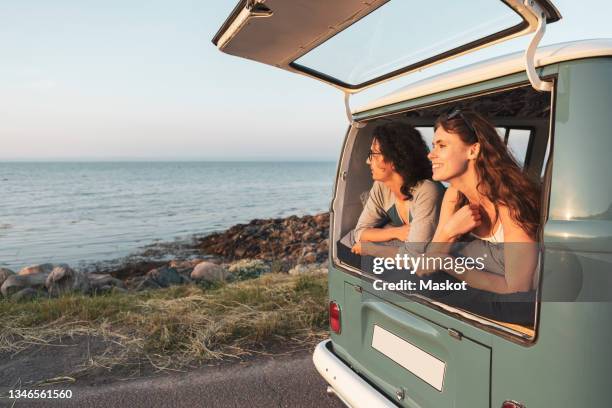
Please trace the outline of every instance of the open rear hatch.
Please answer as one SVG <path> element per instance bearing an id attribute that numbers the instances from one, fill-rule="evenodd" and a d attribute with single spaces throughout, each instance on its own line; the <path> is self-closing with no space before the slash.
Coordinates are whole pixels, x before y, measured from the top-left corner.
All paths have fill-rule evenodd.
<path id="1" fill-rule="evenodd" d="M 428 2 L 377 0 L 244 0 L 239 2 L 213 39 L 213 43 L 225 53 L 253 60 L 312 77 L 330 84 L 348 93 L 353 93 L 374 85 L 489 45 L 534 32 L 538 23 L 538 14 L 544 13 L 547 24 L 562 18 L 549 0 L 526 1 L 512 0 L 462 2 L 443 0 L 433 0 Z"/>

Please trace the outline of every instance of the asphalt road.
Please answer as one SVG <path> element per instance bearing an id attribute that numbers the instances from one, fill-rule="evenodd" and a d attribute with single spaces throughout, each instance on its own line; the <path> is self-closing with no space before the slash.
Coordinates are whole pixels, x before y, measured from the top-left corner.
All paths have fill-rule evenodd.
<path id="1" fill-rule="evenodd" d="M 207 367 L 184 373 L 174 373 L 156 377 L 114 382 L 109 384 L 90 386 L 64 385 L 58 384 L 48 389 L 72 389 L 72 398 L 68 400 L 3 400 L 0 404 L 10 404 L 3 406 L 26 407 L 77 407 L 81 408 L 108 407 L 152 408 L 159 407 L 279 407 L 344 407 L 340 401 L 325 394 L 326 385 L 317 372 L 312 362 L 310 353 L 302 353 L 286 356 L 260 358 L 244 363 L 213 367 Z"/>

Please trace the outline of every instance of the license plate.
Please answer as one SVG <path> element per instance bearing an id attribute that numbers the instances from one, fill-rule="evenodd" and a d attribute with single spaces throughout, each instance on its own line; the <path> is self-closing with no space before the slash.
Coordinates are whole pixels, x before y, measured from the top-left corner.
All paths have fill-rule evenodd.
<path id="1" fill-rule="evenodd" d="M 398 364 L 439 391 L 442 391 L 446 364 L 445 362 L 440 360 L 427 352 L 377 325 L 374 325 L 374 329 L 372 343 L 372 347 Z"/>

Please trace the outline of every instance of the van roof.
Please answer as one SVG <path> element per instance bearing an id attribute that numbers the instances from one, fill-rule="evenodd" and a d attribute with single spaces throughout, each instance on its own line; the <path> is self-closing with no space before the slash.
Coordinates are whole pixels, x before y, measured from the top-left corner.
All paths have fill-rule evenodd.
<path id="1" fill-rule="evenodd" d="M 353 114 L 436 93 L 511 74 L 525 70 L 524 50 L 473 64 L 415 82 L 383 97 L 379 98 L 368 104 L 352 109 Z M 554 44 L 538 49 L 535 58 L 536 68 L 564 61 L 595 57 L 608 56 L 612 55 L 612 39 L 592 39 Z"/>

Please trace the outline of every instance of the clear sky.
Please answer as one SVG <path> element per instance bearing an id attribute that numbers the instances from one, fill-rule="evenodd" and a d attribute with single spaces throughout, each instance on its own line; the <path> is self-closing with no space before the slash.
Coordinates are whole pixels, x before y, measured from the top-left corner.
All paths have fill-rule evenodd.
<path id="1" fill-rule="evenodd" d="M 337 160 L 347 124 L 341 92 L 322 83 L 278 69 L 223 54 L 212 45 L 211 39 L 238 0 L 192 0 L 68 1 L 0 0 L 0 160 L 114 160 L 118 159 L 261 160 Z M 583 2 L 556 0 L 556 4 L 564 18 L 547 29 L 543 44 L 586 38 L 612 37 L 612 26 L 609 22 L 611 7 L 605 1 Z M 422 77 L 483 58 L 523 49 L 528 39 L 518 39 L 427 71 L 411 78 L 405 78 L 355 97 L 354 106 Z M 435 29 L 436 19 L 433 15 L 430 26 Z"/>

